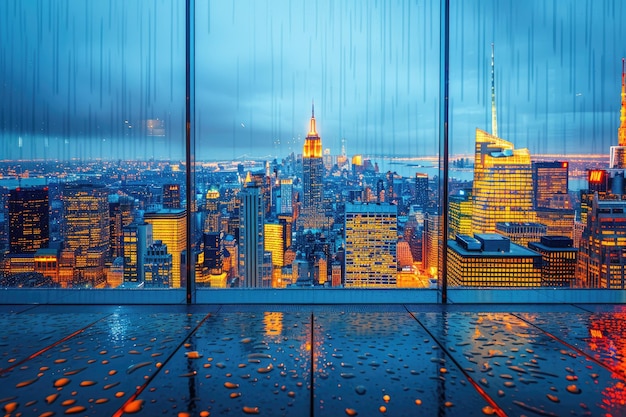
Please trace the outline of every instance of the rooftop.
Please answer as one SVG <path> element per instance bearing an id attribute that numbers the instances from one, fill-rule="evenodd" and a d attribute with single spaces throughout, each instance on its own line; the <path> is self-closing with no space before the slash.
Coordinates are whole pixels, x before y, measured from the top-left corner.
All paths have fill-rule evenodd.
<path id="1" fill-rule="evenodd" d="M 74 413 L 82 415 L 118 415 L 122 414 L 188 416 L 260 414 L 268 416 L 413 415 L 479 416 L 486 415 L 620 415 L 626 397 L 623 387 L 626 382 L 626 306 L 615 304 L 467 304 L 235 305 L 231 304 L 161 305 L 19 305 L 0 305 L 3 333 L 0 337 L 0 405 L 7 414 L 44 415 Z"/>

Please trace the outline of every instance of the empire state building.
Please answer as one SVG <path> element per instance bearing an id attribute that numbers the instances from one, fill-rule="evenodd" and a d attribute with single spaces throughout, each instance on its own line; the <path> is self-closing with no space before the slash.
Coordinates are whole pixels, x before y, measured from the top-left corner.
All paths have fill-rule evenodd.
<path id="1" fill-rule="evenodd" d="M 300 217 L 300 225 L 306 229 L 315 229 L 322 228 L 326 220 L 323 207 L 323 175 L 324 171 L 321 139 L 316 130 L 316 122 L 314 114 L 314 106 L 312 106 L 312 115 L 310 121 L 310 127 L 304 144 L 302 161 L 303 165 L 303 192 L 302 209 Z"/>

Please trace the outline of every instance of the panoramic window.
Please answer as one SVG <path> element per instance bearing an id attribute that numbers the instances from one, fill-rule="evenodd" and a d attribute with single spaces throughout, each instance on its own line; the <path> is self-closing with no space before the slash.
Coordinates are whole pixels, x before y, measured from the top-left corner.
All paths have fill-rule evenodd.
<path id="1" fill-rule="evenodd" d="M 622 23 L 626 8 L 620 1 L 450 1 L 447 28 L 440 0 L 367 3 L 356 1 L 194 1 L 192 25 L 187 25 L 185 5 L 166 1 L 40 2 L 15 0 L 0 3 L 0 37 L 5 40 L 0 59 L 3 93 L 0 114 L 0 286 L 27 288 L 213 289 L 218 288 L 501 288 L 623 288 L 626 284 L 625 182 L 626 152 L 626 88 Z M 193 105 L 186 111 L 186 93 Z"/>

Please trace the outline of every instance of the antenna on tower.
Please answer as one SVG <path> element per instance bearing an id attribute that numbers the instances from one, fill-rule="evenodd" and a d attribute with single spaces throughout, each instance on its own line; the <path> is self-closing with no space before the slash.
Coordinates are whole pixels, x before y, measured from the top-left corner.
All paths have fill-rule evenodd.
<path id="1" fill-rule="evenodd" d="M 491 102 L 492 124 L 492 135 L 498 137 L 497 124 L 497 117 L 495 95 L 495 85 L 494 52 L 494 42 L 491 45 Z"/>

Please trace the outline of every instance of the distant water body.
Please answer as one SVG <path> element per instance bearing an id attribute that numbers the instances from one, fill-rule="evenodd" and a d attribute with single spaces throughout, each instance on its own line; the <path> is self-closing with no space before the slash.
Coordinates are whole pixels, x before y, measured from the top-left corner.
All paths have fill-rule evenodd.
<path id="1" fill-rule="evenodd" d="M 427 174 L 430 179 L 441 174 L 437 165 L 433 166 L 432 164 L 426 161 L 422 163 L 418 162 L 404 163 L 406 162 L 395 162 L 386 160 L 378 161 L 372 160 L 372 164 L 377 163 L 381 174 L 389 171 L 394 172 L 406 178 L 411 178 L 415 177 L 416 173 Z M 473 181 L 473 169 L 456 169 L 452 168 L 449 172 L 449 178 L 464 181 Z M 573 191 L 578 191 L 587 187 L 587 182 L 586 178 L 574 178 L 570 176 L 569 181 L 569 189 Z"/>
<path id="2" fill-rule="evenodd" d="M 439 170 L 437 166 L 428 165 L 427 161 L 422 165 L 418 163 L 391 163 L 388 161 L 372 161 L 372 163 L 378 162 L 379 172 L 384 173 L 388 171 L 395 172 L 405 178 L 414 178 L 416 173 L 427 174 L 430 179 L 439 175 Z M 52 183 L 58 182 L 58 178 L 43 178 L 38 177 L 34 178 L 25 178 L 20 181 L 15 178 L 0 178 L 0 187 L 4 187 L 10 189 L 14 189 L 18 187 L 43 186 Z M 464 170 L 451 169 L 449 175 L 450 178 L 463 181 L 473 181 L 473 171 L 468 169 Z M 570 178 L 569 183 L 569 189 L 575 191 L 586 188 L 588 182 L 583 178 Z"/>

